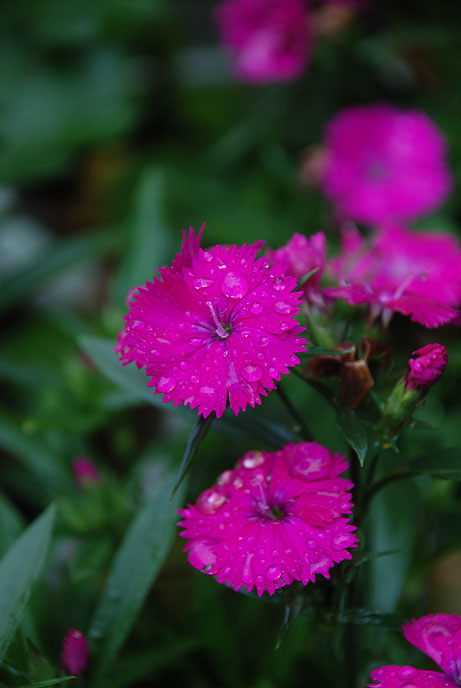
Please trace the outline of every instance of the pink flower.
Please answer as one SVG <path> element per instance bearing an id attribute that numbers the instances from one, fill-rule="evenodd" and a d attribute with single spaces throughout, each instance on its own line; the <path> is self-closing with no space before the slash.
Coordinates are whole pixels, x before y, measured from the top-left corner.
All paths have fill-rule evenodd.
<path id="1" fill-rule="evenodd" d="M 373 316 L 383 313 L 388 319 L 394 310 L 429 328 L 437 327 L 450 321 L 457 317 L 461 298 L 461 252 L 455 238 L 445 233 L 411 232 L 401 227 L 387 226 L 376 233 L 369 247 L 355 229 L 349 229 L 344 233 L 341 257 L 329 263 L 330 272 L 339 278 L 339 287 L 328 288 L 323 291 L 328 297 L 345 299 L 351 305 L 366 303 L 371 304 Z"/>
<path id="2" fill-rule="evenodd" d="M 132 298 L 125 328 L 116 347 L 124 364 L 135 361 L 138 368 L 145 367 L 155 394 L 164 394 L 163 401 L 189 405 L 206 418 L 213 410 L 219 418 L 226 408 L 227 401 L 236 415 L 248 405 L 261 404 L 261 396 L 276 388 L 275 381 L 300 362 L 295 353 L 304 351 L 306 342 L 298 335 L 306 329 L 299 326 L 294 317 L 300 310 L 300 292 L 292 292 L 296 285 L 296 278 L 284 275 L 282 265 L 270 266 L 266 258 L 255 259 L 262 242 L 246 246 L 216 246 L 205 251 L 200 247 L 192 227 L 172 267 L 159 268 L 160 277 L 139 288 Z"/>
<path id="3" fill-rule="evenodd" d="M 452 181 L 446 160 L 447 153 L 444 140 L 438 128 L 424 113 L 416 111 L 404 111 L 390 105 L 378 104 L 347 109 L 339 113 L 327 126 L 326 143 L 329 154 L 329 161 L 323 180 L 323 192 L 336 204 L 339 215 L 347 219 L 373 224 L 388 220 L 416 218 L 436 208 L 444 201 L 452 187 Z"/>
<path id="4" fill-rule="evenodd" d="M 236 74 L 243 80 L 249 82 L 266 82 L 287 81 L 297 78 L 302 72 L 306 65 L 311 52 L 312 40 L 307 4 L 302 0 L 225 0 L 217 6 L 216 17 L 221 39 L 225 46 L 229 48 L 234 57 Z"/>
<path id="5" fill-rule="evenodd" d="M 217 581 L 238 590 L 244 586 L 250 591 L 255 587 L 259 597 L 266 589 L 271 596 L 274 591 L 296 580 L 306 584 L 320 574 L 329 578 L 329 570 L 335 563 L 352 558 L 347 548 L 356 546 L 357 538 L 352 534 L 355 529 L 343 515 L 351 512 L 351 481 L 337 477 L 346 470 L 348 465 L 344 458 L 333 454 L 326 448 L 314 442 L 289 444 L 277 452 L 255 451 L 247 453 L 237 464 L 236 468 L 222 473 L 217 483 L 198 497 L 196 504 L 177 512 L 184 518 L 178 525 L 185 529 L 180 535 L 188 540 L 185 550 L 192 566 L 216 577 Z"/>
<path id="6" fill-rule="evenodd" d="M 268 249 L 267 255 L 271 263 L 279 262 L 285 266 L 285 271 L 300 280 L 313 270 L 317 268 L 317 272 L 304 282 L 303 286 L 304 296 L 307 301 L 314 302 L 318 301 L 321 297 L 319 291 L 319 287 L 326 259 L 326 237 L 322 231 L 312 235 L 308 238 L 304 235 L 295 233 L 286 246 L 280 248 L 276 250 Z"/>
<path id="7" fill-rule="evenodd" d="M 417 358 L 409 358 L 409 365 L 410 369 L 406 376 L 406 390 L 422 389 L 427 390 L 438 381 L 444 372 L 448 362 L 447 349 L 442 345 L 436 343 L 429 344 L 413 352 L 413 356 L 417 355 Z"/>
<path id="8" fill-rule="evenodd" d="M 411 666 L 385 666 L 371 672 L 371 678 L 377 682 L 368 685 L 372 688 L 457 688 L 461 683 L 461 617 L 457 615 L 436 614 L 426 616 L 405 624 L 403 628 L 405 637 L 408 641 L 431 657 L 441 668 L 444 673 L 429 671 L 419 670 Z"/>
<path id="9" fill-rule="evenodd" d="M 78 487 L 88 484 L 101 482 L 101 474 L 95 465 L 87 457 L 77 457 L 73 462 L 72 468 L 75 482 Z"/>
<path id="10" fill-rule="evenodd" d="M 84 635 L 79 631 L 75 629 L 69 629 L 63 641 L 61 660 L 61 666 L 69 675 L 78 675 L 84 672 L 87 667 L 89 659 L 89 650 L 88 643 Z"/>

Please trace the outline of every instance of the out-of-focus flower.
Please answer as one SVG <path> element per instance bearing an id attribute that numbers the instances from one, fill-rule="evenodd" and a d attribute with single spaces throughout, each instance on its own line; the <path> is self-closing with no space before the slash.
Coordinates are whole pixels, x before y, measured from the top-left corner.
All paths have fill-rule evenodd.
<path id="1" fill-rule="evenodd" d="M 288 368 L 300 363 L 295 353 L 305 351 L 306 341 L 298 336 L 305 328 L 300 327 L 294 317 L 300 311 L 300 292 L 293 292 L 297 282 L 293 276 L 285 276 L 282 264 L 270 266 L 266 258 L 255 259 L 262 242 L 246 246 L 216 246 L 206 250 L 199 248 L 199 239 L 191 228 L 172 267 L 159 268 L 160 277 L 140 288 L 132 295 L 124 332 L 120 334 L 116 350 L 124 364 L 135 361 L 138 367 L 145 367 L 155 394 L 164 394 L 163 401 L 189 405 L 206 418 L 213 410 L 219 418 L 226 408 L 227 401 L 236 415 L 248 405 L 261 404 L 261 396 L 276 388 L 275 381 L 289 372 Z"/>
<path id="2" fill-rule="evenodd" d="M 401 227 L 387 226 L 376 233 L 369 246 L 355 229 L 349 227 L 343 234 L 341 257 L 329 263 L 329 271 L 339 279 L 339 287 L 324 288 L 323 292 L 327 297 L 344 299 L 351 305 L 370 303 L 372 318 L 382 314 L 387 321 L 394 311 L 401 313 L 429 328 L 437 327 L 457 318 L 461 297 L 461 252 L 455 237 L 444 233 L 412 232 Z"/>
<path id="3" fill-rule="evenodd" d="M 410 358 L 408 362 L 410 369 L 406 376 L 406 389 L 411 390 L 420 389 L 425 391 L 437 382 L 443 374 L 448 362 L 447 349 L 442 345 L 436 343 L 429 344 L 413 352 L 413 355 L 417 358 Z"/>
<path id="4" fill-rule="evenodd" d="M 83 634 L 79 630 L 73 629 L 69 629 L 64 638 L 62 647 L 61 660 L 61 665 L 64 671 L 71 675 L 80 675 L 86 670 L 89 659 L 89 648 L 87 640 Z"/>
<path id="5" fill-rule="evenodd" d="M 328 125 L 326 133 L 326 146 L 328 154 L 327 168 L 322 181 L 323 192 L 336 204 L 337 214 L 344 219 L 374 224 L 385 221 L 416 218 L 436 208 L 444 201 L 452 187 L 452 179 L 446 162 L 447 152 L 444 140 L 438 128 L 422 111 L 404 111 L 389 105 L 379 104 L 351 108 L 339 113 Z"/>
<path id="6" fill-rule="evenodd" d="M 461 617 L 457 615 L 436 614 L 426 616 L 408 623 L 403 626 L 404 635 L 407 640 L 434 660 L 440 667 L 444 673 L 432 671 L 419 670 L 411 666 L 400 666 L 392 665 L 382 667 L 371 672 L 371 678 L 377 683 L 369 684 L 370 688 L 457 688 L 461 683 Z"/>
<path id="7" fill-rule="evenodd" d="M 303 0 L 225 0 L 217 6 L 216 18 L 222 42 L 229 49 L 233 56 L 237 76 L 246 82 L 267 82 L 288 81 L 296 78 L 302 73 L 309 59 L 312 47 L 312 37 L 307 3 Z"/>
<path id="8" fill-rule="evenodd" d="M 200 495 L 196 503 L 178 512 L 184 519 L 178 524 L 185 529 L 180 535 L 188 540 L 186 547 L 191 565 L 237 590 L 245 586 L 249 592 L 255 587 L 259 597 L 266 589 L 271 596 L 275 590 L 297 580 L 305 584 L 315 580 L 317 573 L 330 578 L 329 570 L 336 563 L 352 557 L 348 549 L 356 545 L 355 528 L 344 515 L 352 511 L 350 490 L 354 485 L 348 480 L 337 477 L 349 467 L 344 458 L 333 454 L 326 448 L 313 442 L 289 444 L 276 453 L 253 451 L 246 454 L 237 464 L 236 468 L 222 473 L 217 483 Z"/>
<path id="9" fill-rule="evenodd" d="M 87 458 L 82 456 L 74 459 L 72 466 L 75 483 L 79 487 L 93 483 L 99 483 L 101 479 L 101 474 L 97 467 Z"/>
<path id="10" fill-rule="evenodd" d="M 286 245 L 276 250 L 268 249 L 267 255 L 271 263 L 281 263 L 284 267 L 286 272 L 301 280 L 315 269 L 317 270 L 303 283 L 302 287 L 306 301 L 314 303 L 322 302 L 319 287 L 326 259 L 326 237 L 322 231 L 307 237 L 296 232 Z"/>

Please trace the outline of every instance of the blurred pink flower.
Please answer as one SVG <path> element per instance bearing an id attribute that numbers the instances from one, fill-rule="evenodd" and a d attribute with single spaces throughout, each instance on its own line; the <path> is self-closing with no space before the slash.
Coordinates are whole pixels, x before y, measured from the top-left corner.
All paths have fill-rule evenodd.
<path id="1" fill-rule="evenodd" d="M 69 629 L 63 641 L 61 659 L 61 665 L 64 671 L 71 675 L 78 675 L 84 672 L 87 667 L 89 659 L 89 650 L 88 643 L 84 635 L 79 631 L 75 629 Z"/>
<path id="2" fill-rule="evenodd" d="M 312 38 L 307 3 L 303 0 L 225 0 L 217 6 L 216 18 L 222 42 L 233 53 L 236 74 L 243 80 L 249 82 L 268 82 L 287 81 L 297 78 L 305 68 L 312 49 Z"/>
<path id="3" fill-rule="evenodd" d="M 75 482 L 78 487 L 87 484 L 100 482 L 101 478 L 101 475 L 97 467 L 87 458 L 82 456 L 74 459 L 72 467 Z"/>
<path id="4" fill-rule="evenodd" d="M 115 348 L 124 364 L 135 361 L 138 368 L 145 367 L 155 394 L 164 394 L 163 401 L 189 405 L 206 418 L 213 410 L 219 418 L 226 408 L 227 401 L 236 415 L 248 405 L 261 404 L 261 396 L 276 388 L 275 381 L 300 362 L 295 353 L 305 351 L 306 341 L 298 336 L 306 329 L 299 326 L 294 317 L 300 310 L 300 292 L 293 292 L 297 283 L 294 277 L 284 275 L 282 265 L 269 266 L 267 258 L 255 259 L 262 242 L 246 246 L 215 246 L 205 251 L 199 247 L 199 239 L 191 228 L 172 267 L 159 268 L 160 278 L 155 278 L 133 294 L 125 327 Z"/>
<path id="5" fill-rule="evenodd" d="M 355 228 L 349 228 L 343 233 L 341 256 L 329 262 L 329 270 L 339 281 L 339 287 L 324 288 L 323 292 L 327 297 L 344 299 L 351 305 L 369 303 L 372 307 L 372 317 L 383 313 L 387 320 L 394 310 L 429 328 L 437 327 L 456 318 L 461 299 L 461 252 L 455 237 L 445 233 L 413 232 L 401 227 L 387 226 L 376 233 L 368 245 Z"/>
<path id="6" fill-rule="evenodd" d="M 446 198 L 452 187 L 452 178 L 446 162 L 447 152 L 443 136 L 435 124 L 422 112 L 401 110 L 390 105 L 378 104 L 346 109 L 338 114 L 327 127 L 326 142 L 329 157 L 325 174 L 322 181 L 324 193 L 335 203 L 338 215 L 344 219 L 374 224 L 389 220 L 416 218 L 438 207 Z"/>
<path id="7" fill-rule="evenodd" d="M 382 667 L 371 672 L 371 677 L 377 683 L 369 684 L 370 688 L 458 688 L 461 683 L 461 617 L 457 615 L 436 614 L 426 616 L 405 624 L 403 628 L 406 639 L 412 644 L 424 652 L 440 666 L 444 673 L 431 671 L 419 670 L 411 666 L 399 666 L 393 665 Z"/>
<path id="8" fill-rule="evenodd" d="M 436 343 L 429 344 L 413 352 L 413 355 L 417 358 L 410 358 L 408 362 L 410 369 L 406 376 L 406 390 L 420 389 L 427 390 L 438 381 L 444 372 L 448 362 L 448 357 L 446 348 L 442 345 Z"/>
<path id="9" fill-rule="evenodd" d="M 272 264 L 278 262 L 285 266 L 285 271 L 300 280 L 316 268 L 318 270 L 310 278 L 306 280 L 302 286 L 305 299 L 310 302 L 318 302 L 321 298 L 319 287 L 325 265 L 326 257 L 326 238 L 324 232 L 319 232 L 310 236 L 309 238 L 302 234 L 295 233 L 286 245 L 276 250 L 268 249 L 267 255 Z"/>
<path id="10" fill-rule="evenodd" d="M 336 563 L 352 557 L 347 548 L 356 546 L 357 538 L 352 534 L 356 529 L 343 514 L 350 514 L 352 509 L 350 489 L 354 486 L 349 480 L 337 477 L 349 467 L 344 458 L 333 454 L 326 448 L 313 442 L 289 444 L 277 452 L 255 451 L 247 453 L 237 464 L 236 468 L 222 473 L 217 483 L 198 497 L 196 504 L 177 512 L 184 518 L 178 525 L 185 529 L 180 535 L 188 540 L 185 550 L 189 552 L 189 561 L 195 568 L 216 577 L 217 581 L 238 590 L 244 586 L 250 591 L 255 587 L 259 597 L 266 589 L 271 596 L 274 591 L 296 580 L 306 584 L 320 574 L 329 578 L 329 569 Z"/>

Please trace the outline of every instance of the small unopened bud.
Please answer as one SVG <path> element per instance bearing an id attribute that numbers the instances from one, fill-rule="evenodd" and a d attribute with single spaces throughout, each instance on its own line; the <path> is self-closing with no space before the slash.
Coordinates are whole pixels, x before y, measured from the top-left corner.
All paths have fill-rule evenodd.
<path id="1" fill-rule="evenodd" d="M 436 343 L 429 344 L 413 352 L 414 358 L 409 358 L 409 370 L 405 378 L 405 390 L 410 391 L 418 389 L 425 392 L 438 381 L 444 372 L 448 362 L 447 349 L 442 345 Z"/>
<path id="2" fill-rule="evenodd" d="M 78 675 L 84 672 L 87 667 L 89 659 L 89 650 L 88 643 L 84 635 L 79 631 L 75 629 L 69 629 L 64 638 L 62 647 L 61 664 L 64 671 L 71 675 Z"/>
<path id="3" fill-rule="evenodd" d="M 75 482 L 78 487 L 81 487 L 90 484 L 100 483 L 101 478 L 101 474 L 95 465 L 86 457 L 77 457 L 73 462 L 73 473 Z"/>

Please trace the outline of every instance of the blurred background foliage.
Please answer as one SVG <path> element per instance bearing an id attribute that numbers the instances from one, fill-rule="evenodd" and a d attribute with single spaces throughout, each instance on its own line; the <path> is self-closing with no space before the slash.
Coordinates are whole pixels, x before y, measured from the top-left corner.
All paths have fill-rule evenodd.
<path id="1" fill-rule="evenodd" d="M 349 677 L 333 672 L 329 640 L 335 625 L 310 613 L 299 616 L 279 650 L 275 650 L 284 608 L 235 593 L 191 569 L 174 534 L 174 509 L 165 500 L 195 416 L 192 412 L 163 410 L 135 372 L 123 376 L 110 347 L 122 326 L 127 290 L 149 278 L 179 250 L 181 228 L 206 222 L 205 244 L 266 240 L 273 247 L 281 245 L 296 231 L 308 234 L 325 228 L 334 247 L 338 229 L 320 192 L 300 183 L 300 166 L 306 149 L 321 142 L 324 125 L 343 106 L 381 101 L 424 110 L 441 126 L 449 145 L 455 190 L 445 207 L 419 225 L 459 233 L 461 165 L 459 3 L 366 0 L 348 24 L 320 37 L 304 77 L 288 85 L 245 86 L 233 80 L 228 59 L 219 46 L 212 18 L 213 2 L 200 0 L 17 0 L 3 4 L 0 37 L 0 310 L 2 333 L 0 351 L 2 472 L 0 506 L 0 553 L 4 553 L 25 527 L 53 501 L 58 507 L 48 558 L 0 673 L 4 686 L 28 685 L 58 677 L 60 644 L 67 629 L 74 626 L 89 635 L 96 656 L 88 679 L 79 679 L 80 685 L 266 688 L 311 685 L 349 686 Z M 350 641 L 361 647 L 360 682 L 365 684 L 370 666 L 411 661 L 398 629 L 403 617 L 431 611 L 461 612 L 461 592 L 453 577 L 461 544 L 459 487 L 456 482 L 423 477 L 383 489 L 361 534 L 372 553 L 360 568 L 367 606 L 379 614 L 350 617 Z M 401 372 L 411 351 L 435 338 L 449 348 L 449 370 L 418 415 L 442 430 L 409 430 L 400 440 L 401 455 L 410 456 L 459 444 L 461 350 L 457 328 L 446 327 L 434 334 L 397 316 L 389 331 L 389 342 L 398 344 L 394 370 Z M 176 508 L 195 496 L 249 448 L 272 447 L 289 440 L 282 428 L 248 411 L 236 422 L 229 418 L 211 431 L 202 444 L 187 487 L 176 496 Z M 321 442 L 336 450 L 347 449 L 331 410 L 322 398 L 292 376 L 283 382 Z M 79 455 L 89 456 L 104 474 L 103 483 L 78 490 L 72 476 L 72 460 Z M 291 425 L 276 394 L 263 402 L 264 417 Z M 48 541 L 50 511 L 33 537 L 37 547 Z M 388 450 L 384 466 L 397 465 L 401 457 Z M 30 581 L 38 574 L 36 555 L 30 554 Z M 171 552 L 162 568 L 162 555 L 173 541 Z M 30 551 L 30 536 L 20 552 Z"/>

